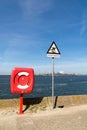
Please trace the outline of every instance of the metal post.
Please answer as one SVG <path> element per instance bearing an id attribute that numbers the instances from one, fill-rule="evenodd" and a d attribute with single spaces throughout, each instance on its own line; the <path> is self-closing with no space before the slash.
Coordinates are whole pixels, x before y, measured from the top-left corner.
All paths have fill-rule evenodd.
<path id="1" fill-rule="evenodd" d="M 20 109 L 19 114 L 23 114 L 22 108 L 23 106 L 23 94 L 20 94 Z"/>
<path id="2" fill-rule="evenodd" d="M 54 57 L 52 57 L 52 107 L 54 110 Z"/>

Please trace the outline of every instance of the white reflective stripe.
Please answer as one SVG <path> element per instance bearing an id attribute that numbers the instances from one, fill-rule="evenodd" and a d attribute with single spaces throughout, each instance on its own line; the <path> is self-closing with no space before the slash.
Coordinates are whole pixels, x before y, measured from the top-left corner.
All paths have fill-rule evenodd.
<path id="1" fill-rule="evenodd" d="M 60 55 L 58 54 L 47 54 L 48 57 L 53 57 L 60 58 Z"/>
<path id="2" fill-rule="evenodd" d="M 23 85 L 25 86 L 19 85 L 16 87 L 20 89 L 25 89 L 29 87 L 28 85 Z"/>
<path id="3" fill-rule="evenodd" d="M 23 75 L 28 76 L 30 74 L 26 72 L 19 72 L 18 75 L 19 76 Z"/>

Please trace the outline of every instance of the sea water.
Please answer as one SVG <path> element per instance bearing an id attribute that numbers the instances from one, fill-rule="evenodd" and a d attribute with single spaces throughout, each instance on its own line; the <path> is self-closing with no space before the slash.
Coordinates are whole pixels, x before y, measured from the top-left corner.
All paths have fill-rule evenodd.
<path id="1" fill-rule="evenodd" d="M 72 95 L 80 95 L 87 94 L 87 76 L 55 76 L 54 79 L 54 95 L 57 96 Z M 32 94 L 25 94 L 24 97 L 29 98 L 41 97 L 50 96 L 52 95 L 52 77 L 50 76 L 35 76 L 35 80 L 34 87 Z M 17 94 L 13 94 L 11 93 L 10 84 L 10 76 L 6 75 L 0 75 L 0 99 L 8 99 L 13 98 L 17 98 L 20 96 Z"/>

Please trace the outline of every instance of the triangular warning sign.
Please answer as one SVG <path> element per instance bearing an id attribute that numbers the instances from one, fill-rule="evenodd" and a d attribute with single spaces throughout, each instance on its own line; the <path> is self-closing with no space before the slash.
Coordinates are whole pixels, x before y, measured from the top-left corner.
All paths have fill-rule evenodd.
<path id="1" fill-rule="evenodd" d="M 60 56 L 60 52 L 55 42 L 53 41 L 50 47 L 47 52 L 47 56 L 50 57 L 59 57 Z"/>

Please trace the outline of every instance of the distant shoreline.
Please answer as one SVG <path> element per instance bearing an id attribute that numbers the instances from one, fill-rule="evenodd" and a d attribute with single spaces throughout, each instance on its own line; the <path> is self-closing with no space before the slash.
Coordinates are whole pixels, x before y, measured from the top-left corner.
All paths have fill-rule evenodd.
<path id="1" fill-rule="evenodd" d="M 87 76 L 87 74 L 75 74 L 73 73 L 74 74 L 63 73 L 65 74 L 59 73 L 54 73 L 54 76 Z M 35 76 L 52 76 L 52 74 L 51 73 L 47 74 L 49 73 L 45 74 L 35 74 Z M 11 76 L 11 74 L 0 74 L 0 76 Z"/>
<path id="2" fill-rule="evenodd" d="M 69 74 L 67 73 L 63 74 L 59 73 L 55 73 L 54 76 L 87 76 L 87 74 Z M 52 76 L 51 72 L 50 74 L 35 74 L 35 76 Z"/>

